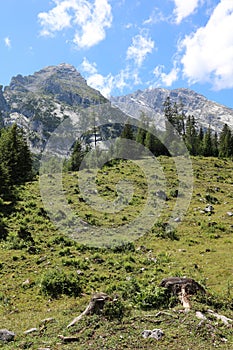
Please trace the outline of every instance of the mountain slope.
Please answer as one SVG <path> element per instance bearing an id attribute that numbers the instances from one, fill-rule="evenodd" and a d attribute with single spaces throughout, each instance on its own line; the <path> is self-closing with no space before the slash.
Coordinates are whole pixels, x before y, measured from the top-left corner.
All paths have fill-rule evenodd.
<path id="1" fill-rule="evenodd" d="M 107 100 L 97 91 L 88 86 L 85 80 L 73 66 L 66 64 L 59 64 L 61 65 L 47 67 L 31 75 L 24 77 L 20 75 L 13 77 L 9 86 L 5 88 L 2 97 L 2 108 L 5 125 L 10 124 L 15 121 L 25 129 L 34 152 L 40 152 L 51 134 L 62 121 L 70 117 L 73 122 L 78 122 L 80 118 L 79 113 L 84 109 L 91 106 L 96 106 L 107 102 Z"/>
<path id="2" fill-rule="evenodd" d="M 160 88 L 154 89 L 147 89 L 143 91 L 139 90 L 132 94 L 118 97 L 112 97 L 111 101 L 116 106 L 120 108 L 124 111 L 128 111 L 130 115 L 138 116 L 140 110 L 153 117 L 159 126 L 163 120 L 163 103 L 169 95 L 172 102 L 182 102 L 184 106 L 183 109 L 186 114 L 194 115 L 196 117 L 197 123 L 205 128 L 209 126 L 215 131 L 219 132 L 224 124 L 227 123 L 233 130 L 233 109 L 232 109 L 209 100 L 205 97 L 189 89 L 183 88 L 173 90 L 169 90 Z"/>

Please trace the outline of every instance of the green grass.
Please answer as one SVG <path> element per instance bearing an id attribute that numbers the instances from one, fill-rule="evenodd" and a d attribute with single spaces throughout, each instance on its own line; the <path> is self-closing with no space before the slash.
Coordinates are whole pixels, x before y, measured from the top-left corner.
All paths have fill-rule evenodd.
<path id="1" fill-rule="evenodd" d="M 176 201 L 175 192 L 178 180 L 173 160 L 167 157 L 158 157 L 166 178 L 166 193 L 168 197 L 159 218 L 151 230 L 130 243 L 108 247 L 108 243 L 99 248 L 84 245 L 59 231 L 50 220 L 43 207 L 38 181 L 28 183 L 18 189 L 18 199 L 13 208 L 10 202 L 1 204 L 1 210 L 4 214 L 8 229 L 8 237 L 0 242 L 0 273 L 1 277 L 0 300 L 0 328 L 6 328 L 16 333 L 15 341 L 8 344 L 0 343 L 2 349 L 33 349 L 46 348 L 67 350 L 78 349 L 213 349 L 217 347 L 223 349 L 233 349 L 232 328 L 224 326 L 220 321 L 200 324 L 195 315 L 195 311 L 205 311 L 210 308 L 233 319 L 233 281 L 232 274 L 233 218 L 226 213 L 233 210 L 233 161 L 210 158 L 193 158 L 194 184 L 192 199 L 188 211 L 174 232 L 169 235 L 165 229 L 167 221 Z M 142 159 L 138 165 L 130 162 L 117 162 L 98 171 L 95 181 L 96 188 L 103 200 L 108 200 L 110 206 L 117 198 L 117 184 L 124 179 L 134 185 L 134 192 L 122 210 L 115 213 L 97 210 L 79 199 L 84 195 L 78 186 L 78 173 L 64 174 L 63 181 L 64 194 L 73 212 L 92 225 L 94 230 L 102 227 L 106 230 L 121 227 L 135 219 L 146 202 L 148 191 L 147 177 L 140 166 Z M 183 308 L 176 300 L 166 298 L 158 287 L 161 280 L 169 276 L 187 276 L 193 278 L 204 286 L 208 293 L 206 297 L 197 297 L 193 299 L 190 313 L 177 312 Z M 104 315 L 94 315 L 85 317 L 70 329 L 65 328 L 74 318 L 84 310 L 92 294 L 100 291 L 119 296 L 119 305 L 112 309 L 111 303 Z M 161 328 L 166 335 L 160 340 L 142 338 L 141 333 L 144 329 Z M 79 338 L 78 342 L 64 344 L 57 335 L 74 336 Z M 211 215 L 202 211 L 211 202 L 215 210 Z M 54 293 L 49 280 L 59 284 L 59 293 Z M 22 332 L 33 327 L 38 328 L 37 332 L 27 335 Z M 157 181 L 161 186 L 164 180 L 160 172 Z M 41 323 L 46 318 L 54 318 L 53 322 Z M 120 237 L 123 242 L 128 235 L 126 231 L 124 236 Z M 158 310 L 163 312 L 157 316 Z"/>

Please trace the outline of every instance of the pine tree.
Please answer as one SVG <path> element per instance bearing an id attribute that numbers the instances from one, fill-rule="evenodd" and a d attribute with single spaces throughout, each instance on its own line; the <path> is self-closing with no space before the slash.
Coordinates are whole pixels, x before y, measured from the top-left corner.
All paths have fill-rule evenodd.
<path id="1" fill-rule="evenodd" d="M 145 141 L 147 132 L 149 126 L 149 122 L 147 117 L 144 112 L 141 112 L 139 127 L 138 126 L 136 137 L 136 142 L 140 143 L 141 145 L 145 145 Z"/>
<path id="2" fill-rule="evenodd" d="M 23 130 L 14 123 L 12 126 L 2 130 L 0 140 L 0 162 L 7 173 L 9 184 L 10 185 L 21 183 L 30 179 L 32 174 L 32 157 Z"/>
<path id="3" fill-rule="evenodd" d="M 194 116 L 188 116 L 187 123 L 186 121 L 185 139 L 186 146 L 188 149 L 191 155 L 197 155 L 198 151 L 198 136 L 196 126 L 196 122 Z"/>
<path id="4" fill-rule="evenodd" d="M 207 157 L 212 156 L 213 156 L 213 144 L 212 135 L 211 131 L 210 126 L 209 126 L 205 134 L 204 133 L 203 144 L 203 155 Z"/>
<path id="5" fill-rule="evenodd" d="M 80 140 L 76 140 L 75 145 L 74 143 L 72 154 L 71 153 L 70 166 L 69 164 L 68 168 L 73 171 L 78 171 L 82 162 L 84 155 L 84 151 L 83 153 L 82 146 Z"/>
<path id="6" fill-rule="evenodd" d="M 127 124 L 125 124 L 120 136 L 122 138 L 133 140 L 134 138 L 134 134 L 133 130 L 132 125 L 127 122 L 125 123 Z"/>
<path id="7" fill-rule="evenodd" d="M 232 156 L 232 136 L 231 131 L 228 125 L 226 124 L 224 124 L 223 128 L 220 134 L 219 143 L 219 156 L 222 157 L 227 157 Z"/>

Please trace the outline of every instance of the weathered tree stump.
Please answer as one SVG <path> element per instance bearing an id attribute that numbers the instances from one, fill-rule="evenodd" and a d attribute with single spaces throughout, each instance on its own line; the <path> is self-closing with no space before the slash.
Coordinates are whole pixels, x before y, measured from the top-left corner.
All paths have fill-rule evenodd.
<path id="1" fill-rule="evenodd" d="M 72 326 L 82 318 L 83 316 L 91 314 L 99 314 L 101 313 L 106 302 L 107 301 L 111 300 L 111 299 L 107 294 L 103 293 L 97 293 L 93 295 L 90 302 L 84 311 L 70 323 L 67 327 L 68 328 Z"/>
<path id="2" fill-rule="evenodd" d="M 177 277 L 170 277 L 163 279 L 160 284 L 160 286 L 166 288 L 174 295 L 178 296 L 179 299 L 187 312 L 191 307 L 191 305 L 189 297 L 200 292 L 205 295 L 205 291 L 203 287 L 197 282 L 191 278 L 189 278 L 183 277 L 185 278 Z"/>

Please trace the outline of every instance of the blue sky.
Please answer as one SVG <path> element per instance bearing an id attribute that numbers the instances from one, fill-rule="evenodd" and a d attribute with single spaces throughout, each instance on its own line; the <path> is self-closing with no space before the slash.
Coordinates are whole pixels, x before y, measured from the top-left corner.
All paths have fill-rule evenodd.
<path id="1" fill-rule="evenodd" d="M 91 86 L 101 91 L 105 96 L 126 94 L 141 89 L 160 87 L 171 89 L 181 87 L 190 88 L 204 95 L 208 98 L 233 108 L 233 0 L 65 0 L 0 0 L 0 85 L 8 85 L 12 76 L 19 74 L 28 75 L 46 66 L 67 63 L 74 65 Z"/>

